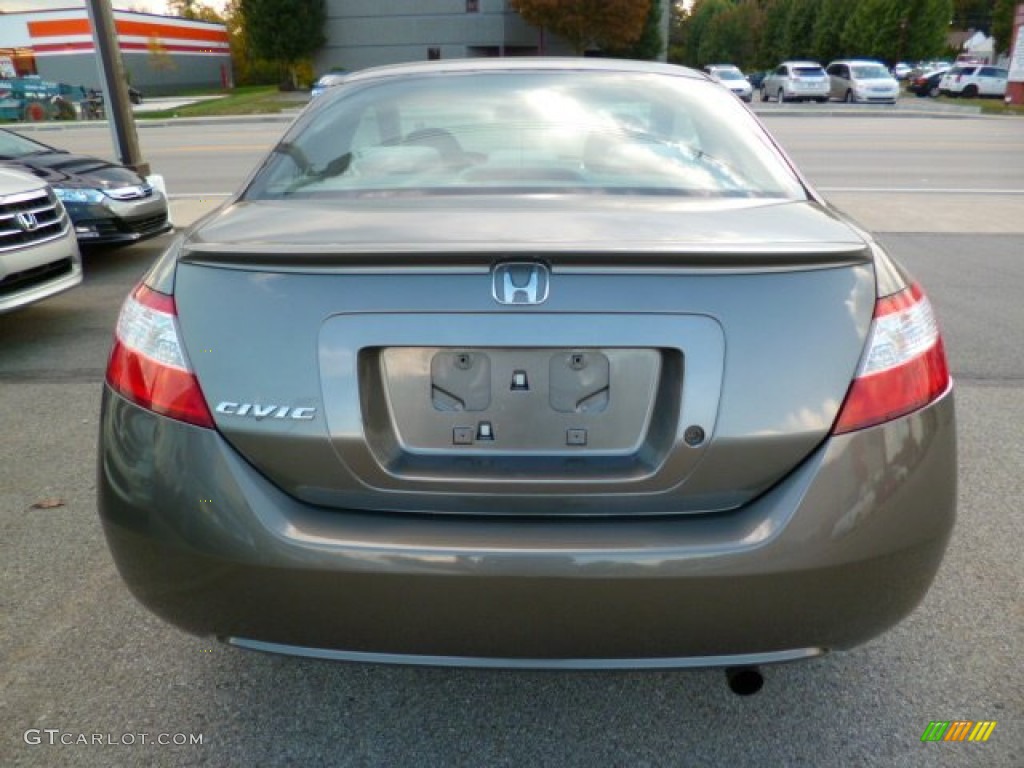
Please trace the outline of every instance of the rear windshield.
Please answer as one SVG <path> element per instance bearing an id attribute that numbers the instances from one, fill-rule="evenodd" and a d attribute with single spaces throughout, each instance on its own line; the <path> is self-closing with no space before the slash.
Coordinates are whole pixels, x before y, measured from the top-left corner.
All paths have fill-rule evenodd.
<path id="1" fill-rule="evenodd" d="M 825 76 L 823 69 L 819 67 L 794 67 L 793 71 L 795 75 L 805 77 L 812 77 L 816 76 L 821 77 Z"/>
<path id="2" fill-rule="evenodd" d="M 709 82 L 681 76 L 594 71 L 541 70 L 433 74 L 379 79 L 337 86 L 307 110 L 271 154 L 245 193 L 246 199 L 316 198 L 424 194 L 460 194 L 544 191 L 732 197 L 806 198 L 803 187 L 749 112 L 729 92 Z"/>
<path id="3" fill-rule="evenodd" d="M 879 65 L 859 65 L 850 67 L 855 78 L 860 79 L 888 79 L 891 77 L 888 71 L 883 67 Z"/>
<path id="4" fill-rule="evenodd" d="M 722 80 L 742 80 L 745 78 L 739 70 L 716 70 L 715 72 L 716 76 Z"/>

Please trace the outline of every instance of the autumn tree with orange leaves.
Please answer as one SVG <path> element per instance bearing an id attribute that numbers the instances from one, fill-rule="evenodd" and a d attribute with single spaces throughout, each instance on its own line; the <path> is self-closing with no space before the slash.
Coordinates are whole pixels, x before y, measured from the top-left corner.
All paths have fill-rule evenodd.
<path id="1" fill-rule="evenodd" d="M 592 45 L 616 49 L 626 48 L 641 36 L 650 7 L 650 0 L 511 0 L 511 6 L 531 25 L 552 31 L 570 43 L 578 56 Z"/>

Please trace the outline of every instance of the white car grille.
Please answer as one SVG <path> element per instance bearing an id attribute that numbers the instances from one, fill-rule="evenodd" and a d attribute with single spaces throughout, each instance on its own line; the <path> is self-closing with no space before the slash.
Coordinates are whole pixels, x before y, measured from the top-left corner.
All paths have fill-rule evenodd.
<path id="1" fill-rule="evenodd" d="M 58 238 L 66 232 L 69 225 L 67 215 L 63 207 L 49 188 L 4 196 L 0 196 L 0 252 L 14 250 Z"/>

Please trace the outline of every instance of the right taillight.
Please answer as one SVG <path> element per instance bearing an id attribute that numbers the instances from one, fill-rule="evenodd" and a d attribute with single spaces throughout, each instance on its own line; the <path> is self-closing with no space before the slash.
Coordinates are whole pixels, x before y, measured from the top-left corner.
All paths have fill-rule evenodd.
<path id="1" fill-rule="evenodd" d="M 833 428 L 833 434 L 841 434 L 889 421 L 923 407 L 943 394 L 949 388 L 950 376 L 942 341 L 930 303 L 917 284 L 905 290 L 877 300 L 865 353 Z"/>

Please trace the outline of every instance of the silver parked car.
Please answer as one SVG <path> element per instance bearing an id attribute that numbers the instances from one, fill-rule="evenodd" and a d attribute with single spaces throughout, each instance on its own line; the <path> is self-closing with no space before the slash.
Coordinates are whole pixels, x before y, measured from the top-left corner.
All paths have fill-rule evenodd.
<path id="1" fill-rule="evenodd" d="M 0 167 L 0 313 L 20 308 L 70 289 L 81 283 L 82 273 L 80 256 L 70 219 L 62 204 L 50 187 L 38 178 L 13 169 Z"/>
<path id="2" fill-rule="evenodd" d="M 768 74 L 761 83 L 760 96 L 762 103 L 774 98 L 779 102 L 812 100 L 823 103 L 828 101 L 830 90 L 829 78 L 819 63 L 811 61 L 788 61 L 781 64 L 773 71 Z"/>
<path id="3" fill-rule="evenodd" d="M 181 628 L 246 648 L 328 658 L 436 664 L 579 667 L 750 665 L 807 658 L 864 642 L 900 621 L 923 598 L 939 566 L 954 522 L 957 470 L 952 385 L 933 311 L 920 286 L 872 238 L 828 205 L 797 172 L 749 110 L 702 74 L 673 66 L 613 60 L 540 58 L 429 62 L 355 72 L 307 108 L 233 199 L 172 244 L 123 304 L 106 378 L 99 441 L 99 509 L 110 548 L 125 582 L 143 604 Z"/>
<path id="4" fill-rule="evenodd" d="M 830 63 L 826 69 L 830 82 L 830 94 L 831 98 L 850 103 L 880 103 L 895 104 L 899 94 L 899 83 L 881 63 L 861 60 L 843 60 Z"/>
<path id="5" fill-rule="evenodd" d="M 753 90 L 751 84 L 740 69 L 733 65 L 709 65 L 704 67 L 704 71 L 713 79 L 720 83 L 731 91 L 744 102 L 751 102 Z"/>

